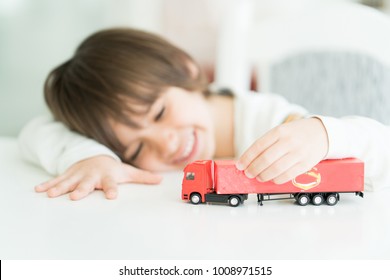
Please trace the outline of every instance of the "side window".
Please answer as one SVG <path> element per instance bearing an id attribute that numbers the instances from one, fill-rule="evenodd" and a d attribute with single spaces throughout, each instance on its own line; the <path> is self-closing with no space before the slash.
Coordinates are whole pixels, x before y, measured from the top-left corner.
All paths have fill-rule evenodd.
<path id="1" fill-rule="evenodd" d="M 193 172 L 187 172 L 186 175 L 186 180 L 195 180 L 195 173 Z"/>

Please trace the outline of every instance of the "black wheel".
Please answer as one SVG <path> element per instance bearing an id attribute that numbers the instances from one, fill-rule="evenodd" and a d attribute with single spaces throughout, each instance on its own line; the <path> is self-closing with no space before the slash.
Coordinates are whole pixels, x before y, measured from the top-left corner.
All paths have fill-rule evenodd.
<path id="1" fill-rule="evenodd" d="M 312 204 L 317 206 L 323 204 L 324 200 L 324 198 L 322 194 L 315 194 L 312 198 Z"/>
<path id="2" fill-rule="evenodd" d="M 191 193 L 190 200 L 192 204 L 199 204 L 201 201 L 201 197 L 199 193 L 193 193 L 192 195 Z"/>
<path id="3" fill-rule="evenodd" d="M 339 199 L 338 198 L 338 194 L 336 193 L 332 193 L 328 195 L 326 199 L 326 203 L 331 206 L 332 206 L 336 205 Z"/>
<path id="4" fill-rule="evenodd" d="M 298 197 L 297 201 L 299 205 L 304 206 L 305 206 L 310 203 L 310 198 L 308 194 L 300 194 Z"/>
<path id="5" fill-rule="evenodd" d="M 235 207 L 237 207 L 240 203 L 241 201 L 239 197 L 237 196 L 232 196 L 230 197 L 228 202 L 230 206 Z"/>

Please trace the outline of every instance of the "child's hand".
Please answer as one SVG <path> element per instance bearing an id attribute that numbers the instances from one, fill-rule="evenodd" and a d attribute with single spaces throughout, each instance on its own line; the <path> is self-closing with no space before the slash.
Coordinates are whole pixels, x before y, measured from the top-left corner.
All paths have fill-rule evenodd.
<path id="1" fill-rule="evenodd" d="M 63 174 L 53 179 L 34 187 L 37 192 L 47 192 L 48 197 L 56 197 L 70 192 L 70 199 L 75 200 L 82 199 L 95 190 L 103 190 L 107 199 L 115 199 L 117 195 L 118 184 L 123 183 L 131 183 L 156 184 L 160 182 L 162 178 L 161 176 L 147 171 L 141 170 L 127 164 L 122 163 L 108 156 L 97 156 L 79 162 L 73 165 Z"/>
<path id="2" fill-rule="evenodd" d="M 328 149 L 328 139 L 325 127 L 319 119 L 315 118 L 308 118 L 286 123 L 274 128 L 256 141 L 239 159 L 236 165 L 239 170 L 244 170 L 247 177 L 252 178 L 256 178 L 260 181 L 267 181 L 271 180 L 275 183 L 280 184 L 284 183 L 309 170 L 326 156 Z"/>

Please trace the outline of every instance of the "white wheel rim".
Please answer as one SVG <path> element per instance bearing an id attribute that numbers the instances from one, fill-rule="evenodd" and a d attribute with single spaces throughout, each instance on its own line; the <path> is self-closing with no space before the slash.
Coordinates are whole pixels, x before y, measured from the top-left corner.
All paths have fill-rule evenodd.
<path id="1" fill-rule="evenodd" d="M 193 195 L 191 198 L 191 202 L 195 204 L 199 203 L 200 199 L 201 198 L 197 195 Z"/>
<path id="2" fill-rule="evenodd" d="M 301 204 L 307 204 L 308 202 L 308 198 L 306 196 L 302 196 L 300 199 Z"/>
<path id="3" fill-rule="evenodd" d="M 237 198 L 235 197 L 233 197 L 232 199 L 231 197 L 230 204 L 236 206 L 234 205 L 238 205 L 239 202 Z"/>
<path id="4" fill-rule="evenodd" d="M 322 202 L 322 198 L 319 196 L 315 197 L 315 201 L 314 199 L 315 204 L 320 204 Z"/>
<path id="5" fill-rule="evenodd" d="M 336 197 L 334 196 L 330 196 L 328 199 L 329 204 L 334 204 L 336 201 Z"/>

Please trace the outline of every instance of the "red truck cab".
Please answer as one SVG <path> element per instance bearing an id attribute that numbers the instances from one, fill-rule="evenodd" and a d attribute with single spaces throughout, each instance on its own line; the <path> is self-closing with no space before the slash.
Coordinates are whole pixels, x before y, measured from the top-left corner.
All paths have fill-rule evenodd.
<path id="1" fill-rule="evenodd" d="M 200 161 L 196 161 L 187 165 L 184 170 L 184 174 L 182 184 L 182 200 L 191 200 L 191 203 L 196 204 L 208 202 L 221 203 L 227 203 L 232 206 L 237 206 L 249 197 L 247 193 L 242 193 L 222 194 L 218 193 L 217 184 L 215 184 L 216 177 L 215 171 L 216 169 L 214 160 L 201 160 Z M 230 167 L 234 165 L 234 161 L 230 160 L 226 161 L 222 160 L 219 163 Z"/>
<path id="2" fill-rule="evenodd" d="M 213 169 L 213 165 L 211 160 L 203 160 L 201 161 L 196 161 L 190 164 L 185 167 L 182 185 L 182 200 L 191 200 L 192 203 L 197 204 L 201 202 L 205 203 L 205 194 L 214 192 L 213 185 L 213 174 L 212 176 Z M 190 197 L 192 194 L 192 198 Z"/>

